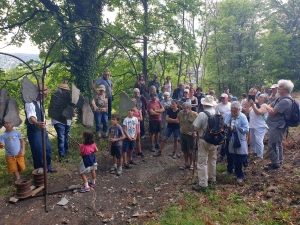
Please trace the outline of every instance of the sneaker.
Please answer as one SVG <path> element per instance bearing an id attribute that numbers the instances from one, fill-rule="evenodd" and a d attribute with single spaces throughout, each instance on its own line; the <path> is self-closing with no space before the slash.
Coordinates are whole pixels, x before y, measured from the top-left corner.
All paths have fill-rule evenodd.
<path id="1" fill-rule="evenodd" d="M 221 173 L 223 174 L 221 175 L 228 175 L 233 174 L 227 171 L 225 171 Z"/>
<path id="2" fill-rule="evenodd" d="M 127 169 L 132 169 L 132 166 L 127 163 L 128 164 L 124 164 L 124 168 Z"/>
<path id="3" fill-rule="evenodd" d="M 113 166 L 114 167 L 111 167 L 109 171 L 112 172 L 113 172 L 117 170 L 117 168 Z"/>
<path id="4" fill-rule="evenodd" d="M 156 151 L 154 146 L 152 146 L 150 151 L 153 152 L 155 152 Z"/>
<path id="5" fill-rule="evenodd" d="M 53 168 L 47 171 L 49 173 L 57 173 L 59 172 L 55 169 Z"/>
<path id="6" fill-rule="evenodd" d="M 121 176 L 122 172 L 122 170 L 118 170 L 117 172 L 117 176 Z"/>
<path id="7" fill-rule="evenodd" d="M 156 143 L 155 146 L 156 149 L 160 149 L 160 144 L 158 143 Z"/>
<path id="8" fill-rule="evenodd" d="M 162 155 L 162 153 L 163 152 L 159 151 L 152 156 L 154 157 L 158 157 Z"/>
<path id="9" fill-rule="evenodd" d="M 137 155 L 142 157 L 143 158 L 144 158 L 144 154 L 141 152 L 140 151 Z"/>
<path id="10" fill-rule="evenodd" d="M 177 153 L 173 152 L 172 157 L 174 159 L 176 159 L 176 154 Z"/>
<path id="11" fill-rule="evenodd" d="M 90 187 L 85 187 L 81 189 L 80 188 L 79 192 L 82 193 L 90 192 Z"/>
<path id="12" fill-rule="evenodd" d="M 237 179 L 237 183 L 242 183 L 244 180 L 245 179 L 239 178 Z"/>
<path id="13" fill-rule="evenodd" d="M 137 165 L 137 163 L 135 163 L 132 159 L 131 161 L 130 159 L 129 164 Z"/>
<path id="14" fill-rule="evenodd" d="M 204 187 L 197 184 L 198 185 L 194 185 L 193 184 L 192 189 L 198 192 L 204 191 L 207 190 L 207 187 Z"/>
<path id="15" fill-rule="evenodd" d="M 104 138 L 107 138 L 108 136 L 108 132 L 105 132 L 104 134 Z"/>
<path id="16" fill-rule="evenodd" d="M 269 166 L 264 167 L 264 170 L 268 171 L 273 170 L 275 170 L 281 167 L 277 165 L 271 165 Z"/>
<path id="17" fill-rule="evenodd" d="M 133 151 L 132 157 L 137 157 L 137 154 L 134 152 Z"/>
<path id="18" fill-rule="evenodd" d="M 100 138 L 101 138 L 101 132 L 97 132 L 97 137 Z"/>
<path id="19" fill-rule="evenodd" d="M 88 182 L 89 186 L 89 187 L 93 188 L 97 187 L 95 186 L 97 185 L 91 182 Z"/>

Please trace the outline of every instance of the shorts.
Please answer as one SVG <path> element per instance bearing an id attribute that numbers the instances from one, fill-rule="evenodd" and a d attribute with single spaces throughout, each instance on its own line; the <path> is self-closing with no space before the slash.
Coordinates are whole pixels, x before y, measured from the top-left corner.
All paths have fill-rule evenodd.
<path id="1" fill-rule="evenodd" d="M 19 171 L 23 171 L 25 168 L 25 163 L 24 156 L 21 156 L 21 153 L 17 154 L 19 155 L 13 156 L 6 156 L 6 161 L 7 165 L 8 173 L 11 173 Z"/>
<path id="2" fill-rule="evenodd" d="M 192 153 L 194 149 L 194 141 L 193 136 L 190 135 L 180 134 L 180 141 L 181 147 L 181 151 L 185 153 Z"/>
<path id="3" fill-rule="evenodd" d="M 81 160 L 81 162 L 79 164 L 79 170 L 80 174 L 87 173 L 88 173 L 92 170 L 97 170 L 97 167 L 98 163 L 95 163 L 93 166 L 85 167 L 83 160 Z"/>
<path id="4" fill-rule="evenodd" d="M 149 121 L 149 133 L 152 134 L 161 132 L 161 121 L 153 120 L 155 121 Z"/>
<path id="5" fill-rule="evenodd" d="M 123 146 L 113 146 L 112 144 L 111 149 L 111 156 L 116 156 L 117 160 L 118 159 L 122 158 L 122 153 L 121 155 L 122 147 Z"/>
<path id="6" fill-rule="evenodd" d="M 129 141 L 128 137 L 127 139 L 126 137 L 123 142 L 123 152 L 127 152 L 129 150 L 134 150 L 135 145 L 135 141 Z"/>
<path id="7" fill-rule="evenodd" d="M 174 138 L 174 139 L 178 139 L 180 134 L 180 128 L 177 128 L 173 129 L 175 128 L 170 128 L 166 127 L 164 132 L 164 136 L 165 138 L 169 138 L 173 132 Z"/>

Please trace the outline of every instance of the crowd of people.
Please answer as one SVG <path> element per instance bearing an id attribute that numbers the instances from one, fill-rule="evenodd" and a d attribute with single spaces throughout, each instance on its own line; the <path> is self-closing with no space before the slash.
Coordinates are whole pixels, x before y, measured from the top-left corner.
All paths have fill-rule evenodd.
<path id="1" fill-rule="evenodd" d="M 269 170 L 275 170 L 281 167 L 283 160 L 282 140 L 286 127 L 286 120 L 289 116 L 292 103 L 291 93 L 295 85 L 289 80 L 279 80 L 277 84 L 273 84 L 267 94 L 266 87 L 259 88 L 257 85 L 246 93 L 241 94 L 240 101 L 230 93 L 229 89 L 226 85 L 219 99 L 211 87 L 205 95 L 201 87 L 194 88 L 193 84 L 185 85 L 181 82 L 174 90 L 169 76 L 161 88 L 157 76 L 147 85 L 144 80 L 145 75 L 141 74 L 133 89 L 135 107 L 127 111 L 127 116 L 122 122 L 119 114 L 111 114 L 111 106 L 113 85 L 109 77 L 111 72 L 105 71 L 103 76 L 98 79 L 93 85 L 95 95 L 92 104 L 96 126 L 96 138 L 108 138 L 111 144 L 112 167 L 109 172 L 120 176 L 123 169 L 131 169 L 136 163 L 133 158 L 137 156 L 144 157 L 140 140 L 146 137 L 145 124 L 145 118 L 148 117 L 149 129 L 150 151 L 153 152 L 153 157 L 160 157 L 163 153 L 168 140 L 173 133 L 173 151 L 170 156 L 174 158 L 183 155 L 183 162 L 179 170 L 198 170 L 199 184 L 193 186 L 194 190 L 199 191 L 206 190 L 211 182 L 216 182 L 216 163 L 223 161 L 225 156 L 227 160 L 227 170 L 222 174 L 227 175 L 235 173 L 238 184 L 245 180 L 243 168 L 248 166 L 248 156 L 250 147 L 258 162 L 262 161 L 264 154 L 263 138 L 268 130 L 268 149 L 271 161 L 264 169 Z M 38 90 L 43 90 L 35 101 L 25 104 L 27 134 L 32 154 L 35 169 L 43 167 L 41 130 L 47 126 L 41 116 L 40 97 L 46 98 L 49 92 L 46 86 Z M 25 169 L 24 160 L 24 143 L 20 133 L 13 130 L 9 120 L 3 124 L 6 130 L 0 137 L 0 147 L 6 147 L 8 170 L 14 173 L 16 179 L 20 179 L 20 172 Z M 95 187 L 97 164 L 94 153 L 98 150 L 93 137 L 93 132 L 87 130 L 82 133 L 83 143 L 79 147 L 82 158 L 80 165 L 80 173 L 84 182 L 84 187 L 79 192 L 89 192 L 91 187 Z M 204 138 L 209 117 L 219 113 L 224 118 L 224 122 L 230 131 L 222 145 L 218 146 L 207 142 Z M 70 131 L 71 121 L 64 124 L 52 119 L 57 134 L 59 155 L 61 159 L 65 159 L 68 149 L 68 135 Z M 47 168 L 48 172 L 57 172 L 51 165 L 51 159 L 52 149 L 46 132 L 46 148 Z M 67 85 L 62 84 L 58 88 L 65 92 L 70 90 Z M 92 181 L 88 182 L 86 175 L 87 171 L 92 173 Z M 195 148 L 198 148 L 197 164 L 195 169 Z M 159 133 L 163 133 L 163 137 L 160 142 Z M 182 151 L 178 152 L 179 141 Z M 221 150 L 218 158 L 217 149 Z M 112 121 L 108 128 L 108 120 Z M 103 130 L 101 134 L 101 124 Z"/>

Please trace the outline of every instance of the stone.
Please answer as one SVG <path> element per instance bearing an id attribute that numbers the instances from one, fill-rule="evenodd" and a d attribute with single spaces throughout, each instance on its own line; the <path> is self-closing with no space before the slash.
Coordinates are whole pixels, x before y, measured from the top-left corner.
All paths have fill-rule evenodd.
<path id="1" fill-rule="evenodd" d="M 78 185 L 70 185 L 68 188 L 69 190 L 78 189 Z"/>
<path id="2" fill-rule="evenodd" d="M 59 205 L 63 206 L 67 204 L 68 204 L 69 201 L 64 197 L 56 204 Z"/>
<path id="3" fill-rule="evenodd" d="M 94 114 L 91 108 L 89 103 L 89 99 L 87 98 L 85 98 L 85 101 L 82 108 L 82 123 L 83 125 L 88 127 L 92 127 L 94 123 Z"/>
<path id="4" fill-rule="evenodd" d="M 69 91 L 60 89 L 55 92 L 55 93 L 51 95 L 50 105 L 48 111 L 49 116 L 54 119 L 64 124 L 68 123 L 67 122 L 67 118 L 71 120 L 74 112 L 74 109 L 70 106 L 71 104 L 71 96 Z M 71 110 L 69 109 L 72 108 Z"/>
<path id="5" fill-rule="evenodd" d="M 74 114 L 74 108 L 68 105 L 67 108 L 65 108 L 63 112 L 62 113 L 62 114 L 66 119 L 71 120 Z"/>
<path id="6" fill-rule="evenodd" d="M 18 105 L 15 99 L 10 97 L 8 105 L 6 112 L 6 114 L 3 121 L 11 123 L 14 127 L 17 127 L 21 125 L 22 123 L 22 121 L 19 114 L 19 110 Z"/>
<path id="7" fill-rule="evenodd" d="M 9 200 L 9 202 L 14 203 L 18 202 L 19 199 L 14 197 L 10 197 Z"/>
<path id="8" fill-rule="evenodd" d="M 71 102 L 76 105 L 78 102 L 80 94 L 80 90 L 72 83 L 71 91 L 73 92 L 71 92 L 72 96 L 72 100 Z"/>
<path id="9" fill-rule="evenodd" d="M 84 101 L 84 97 L 80 95 L 78 101 L 76 105 L 76 107 L 81 108 L 83 107 Z"/>
<path id="10" fill-rule="evenodd" d="M 119 112 L 119 113 L 123 113 L 126 112 L 134 107 L 135 107 L 135 103 L 132 100 L 125 92 L 121 92 L 120 95 Z"/>
<path id="11" fill-rule="evenodd" d="M 27 76 L 25 76 L 22 83 L 22 89 L 21 87 L 22 97 L 22 101 L 25 103 L 31 103 L 31 102 L 36 100 L 38 96 L 38 90 L 36 85 L 27 78 Z"/>
<path id="12" fill-rule="evenodd" d="M 7 89 L 0 89 L 0 127 L 1 129 L 4 124 L 4 121 L 3 121 L 7 108 L 9 100 L 8 93 Z"/>

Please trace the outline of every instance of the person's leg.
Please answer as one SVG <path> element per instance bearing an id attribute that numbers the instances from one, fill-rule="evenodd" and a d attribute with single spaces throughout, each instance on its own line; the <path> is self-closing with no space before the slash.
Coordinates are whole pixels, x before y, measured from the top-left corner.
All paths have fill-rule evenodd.
<path id="1" fill-rule="evenodd" d="M 279 136 L 280 129 L 278 129 L 273 127 L 269 127 L 269 131 L 268 148 L 269 154 L 271 162 L 271 165 L 275 167 L 279 167 L 279 151 L 281 143 L 281 142 L 277 141 L 279 140 Z"/>
<path id="2" fill-rule="evenodd" d="M 14 172 L 13 173 L 15 180 L 20 179 L 20 172 L 18 171 Z"/>
<path id="3" fill-rule="evenodd" d="M 113 164 L 116 165 L 117 165 L 117 160 L 116 156 L 113 156 Z"/>
<path id="4" fill-rule="evenodd" d="M 198 154 L 197 167 L 198 174 L 199 184 L 201 187 L 207 187 L 208 185 L 208 179 L 207 166 L 207 162 L 208 152 L 205 146 L 204 140 L 200 139 L 198 144 L 199 148 Z"/>
<path id="5" fill-rule="evenodd" d="M 159 134 L 161 131 L 161 121 L 155 121 L 155 148 L 160 149 L 159 140 Z"/>
<path id="6" fill-rule="evenodd" d="M 258 148 L 257 141 L 258 140 L 256 135 L 257 135 L 256 129 L 254 128 L 250 128 L 250 143 L 253 153 L 257 155 L 258 151 L 257 146 Z"/>
<path id="7" fill-rule="evenodd" d="M 96 180 L 96 174 L 95 170 L 91 170 L 92 179 L 95 180 Z"/>
<path id="8" fill-rule="evenodd" d="M 108 113 L 106 112 L 104 113 L 102 113 L 102 117 L 103 129 L 104 134 L 105 132 L 105 137 L 107 137 L 108 127 Z"/>
<path id="9" fill-rule="evenodd" d="M 88 181 L 86 176 L 83 172 L 81 175 L 83 181 L 86 187 L 86 183 L 88 187 L 89 186 L 88 183 Z"/>
<path id="10" fill-rule="evenodd" d="M 46 153 L 47 167 L 48 171 L 52 171 L 51 163 L 52 159 L 52 149 L 49 138 L 48 137 L 47 131 L 45 129 L 46 135 L 45 133 L 46 140 L 45 138 L 46 144 Z"/>
<path id="11" fill-rule="evenodd" d="M 34 166 L 34 169 L 43 168 L 43 157 L 42 146 L 41 131 L 37 130 L 31 129 L 27 127 L 27 134 L 30 147 L 32 153 L 32 157 Z"/>
<path id="12" fill-rule="evenodd" d="M 68 152 L 69 146 L 69 138 L 70 130 L 71 126 L 69 125 L 65 125 L 65 137 L 64 146 L 65 154 L 69 153 Z"/>
<path id="13" fill-rule="evenodd" d="M 283 149 L 282 142 L 284 134 L 286 129 L 285 128 L 281 128 L 283 129 L 280 129 L 281 136 L 280 137 L 279 146 L 278 144 L 279 150 L 278 149 L 279 156 L 278 163 L 280 167 L 282 165 L 283 157 Z"/>
<path id="14" fill-rule="evenodd" d="M 154 135 L 155 135 L 155 147 L 157 148 L 159 146 L 158 139 L 159 133 L 156 132 Z"/>
<path id="15" fill-rule="evenodd" d="M 140 134 L 139 132 L 137 135 L 136 141 L 136 145 L 138 152 L 142 152 L 141 147 Z"/>
<path id="16" fill-rule="evenodd" d="M 143 119 L 144 120 L 140 121 L 140 136 L 143 137 L 144 137 L 145 133 L 144 119 L 144 117 L 143 115 Z"/>
<path id="17" fill-rule="evenodd" d="M 164 137 L 161 143 L 160 147 L 160 151 L 161 153 L 164 148 L 167 142 L 168 138 L 166 137 Z"/>
<path id="18" fill-rule="evenodd" d="M 108 114 L 107 114 L 109 121 L 111 118 L 112 104 L 112 97 L 108 97 L 107 100 L 108 98 Z"/>
<path id="19" fill-rule="evenodd" d="M 175 156 L 178 146 L 178 141 L 180 133 L 180 129 L 178 128 L 179 129 L 174 129 L 173 132 L 174 139 L 173 150 L 173 155 Z"/>
<path id="20" fill-rule="evenodd" d="M 227 141 L 225 146 L 225 150 L 227 157 L 227 170 L 229 173 L 233 173 L 234 166 L 233 155 L 234 154 L 229 153 L 229 148 L 228 150 L 229 145 L 229 141 Z"/>
<path id="21" fill-rule="evenodd" d="M 54 123 L 54 127 L 56 131 L 57 135 L 57 142 L 58 152 L 60 157 L 64 157 L 65 155 L 65 147 L 64 149 L 65 143 L 65 125 L 60 123 L 56 123 L 55 125 Z"/>
<path id="22" fill-rule="evenodd" d="M 100 132 L 101 118 L 101 113 L 96 111 L 94 113 L 94 117 L 95 121 L 96 131 L 97 133 Z"/>
<path id="23" fill-rule="evenodd" d="M 266 128 L 265 127 L 262 127 L 254 129 L 254 135 L 256 138 L 256 153 L 258 157 L 262 159 L 263 157 L 264 151 L 264 147 L 263 140 L 266 132 Z"/>
<path id="24" fill-rule="evenodd" d="M 233 154 L 234 161 L 235 171 L 235 172 L 237 179 L 242 180 L 244 179 L 243 168 L 243 164 L 239 158 L 240 157 L 236 154 Z"/>
<path id="25" fill-rule="evenodd" d="M 217 153 L 217 147 L 213 145 L 209 145 L 208 150 L 207 167 L 208 177 L 208 181 L 213 182 L 217 181 L 216 180 L 216 171 Z"/>

